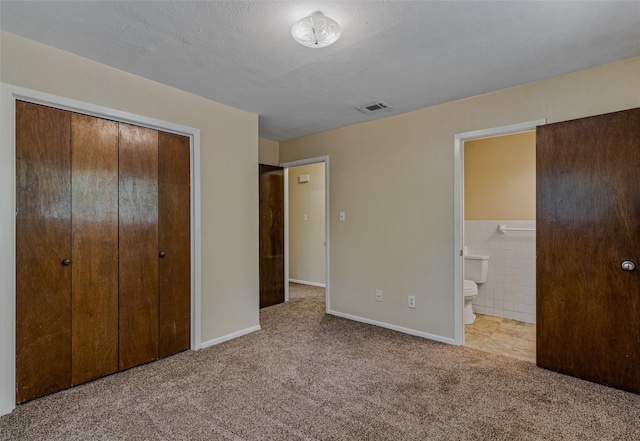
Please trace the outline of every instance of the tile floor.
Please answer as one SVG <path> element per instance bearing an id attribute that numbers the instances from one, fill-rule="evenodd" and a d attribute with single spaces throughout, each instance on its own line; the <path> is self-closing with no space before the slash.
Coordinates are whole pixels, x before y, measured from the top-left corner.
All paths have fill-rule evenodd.
<path id="1" fill-rule="evenodd" d="M 476 319 L 473 324 L 465 326 L 465 346 L 475 348 L 480 350 L 535 363 L 536 358 L 535 351 L 535 346 L 536 324 L 529 323 L 480 314 L 476 314 Z"/>

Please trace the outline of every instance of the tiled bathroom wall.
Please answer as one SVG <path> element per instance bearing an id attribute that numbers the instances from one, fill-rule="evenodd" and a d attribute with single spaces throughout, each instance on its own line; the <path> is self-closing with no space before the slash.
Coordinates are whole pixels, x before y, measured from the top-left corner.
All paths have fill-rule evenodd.
<path id="1" fill-rule="evenodd" d="M 474 312 L 532 323 L 536 322 L 536 265 L 535 231 L 508 231 L 504 234 L 499 232 L 498 225 L 504 225 L 508 228 L 520 228 L 535 229 L 535 221 L 484 220 L 480 221 L 466 220 L 464 224 L 464 243 L 468 254 L 489 255 L 489 269 L 486 283 L 478 285 L 479 291 L 473 305 Z"/>

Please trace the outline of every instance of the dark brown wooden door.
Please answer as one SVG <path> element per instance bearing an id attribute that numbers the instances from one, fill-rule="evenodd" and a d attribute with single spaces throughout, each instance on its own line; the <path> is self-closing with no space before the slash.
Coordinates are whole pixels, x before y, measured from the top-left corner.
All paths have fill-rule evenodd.
<path id="1" fill-rule="evenodd" d="M 21 402 L 71 386 L 71 177 L 70 168 L 71 156 L 70 127 L 71 114 L 65 111 L 27 103 L 16 102 L 16 297 L 16 403 Z"/>
<path id="2" fill-rule="evenodd" d="M 640 109 L 609 114 L 543 126 L 537 129 L 537 366 L 640 394 L 640 268 L 628 272 L 621 267 L 626 259 L 640 266 Z"/>
<path id="3" fill-rule="evenodd" d="M 190 345 L 190 317 L 191 305 L 190 301 L 191 285 L 190 273 L 191 269 L 190 252 L 190 138 L 159 131 L 158 148 L 159 197 L 158 201 L 159 217 L 159 328 L 159 357 L 164 357 L 188 349 Z"/>
<path id="4" fill-rule="evenodd" d="M 260 284 L 260 308 L 284 302 L 284 171 L 281 167 L 259 164 L 259 262 Z"/>
<path id="5" fill-rule="evenodd" d="M 190 138 L 18 101 L 16 112 L 16 187 L 17 193 L 16 240 L 17 279 L 16 293 L 16 399 L 18 403 L 190 348 L 191 289 L 190 228 Z"/>
<path id="6" fill-rule="evenodd" d="M 78 384 L 118 371 L 118 123 L 75 113 L 72 116 L 72 233 L 72 384 Z"/>
<path id="7" fill-rule="evenodd" d="M 119 369 L 124 369 L 158 359 L 158 162 L 158 134 L 155 130 L 119 123 L 120 144 L 119 155 Z"/>

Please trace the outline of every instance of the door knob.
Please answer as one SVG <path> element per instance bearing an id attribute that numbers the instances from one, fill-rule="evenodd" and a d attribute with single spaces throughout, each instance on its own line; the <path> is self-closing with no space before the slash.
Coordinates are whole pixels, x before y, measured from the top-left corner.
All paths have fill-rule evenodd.
<path id="1" fill-rule="evenodd" d="M 633 271 L 635 268 L 635 264 L 632 262 L 627 260 L 627 261 L 622 262 L 622 269 L 626 271 Z"/>
<path id="2" fill-rule="evenodd" d="M 160 259 L 161 258 L 164 258 L 166 255 L 167 254 L 163 251 L 162 250 L 159 254 Z"/>
<path id="3" fill-rule="evenodd" d="M 67 266 L 71 264 L 71 261 L 68 259 L 63 259 L 65 260 L 61 260 L 63 261 L 61 262 L 63 266 Z"/>

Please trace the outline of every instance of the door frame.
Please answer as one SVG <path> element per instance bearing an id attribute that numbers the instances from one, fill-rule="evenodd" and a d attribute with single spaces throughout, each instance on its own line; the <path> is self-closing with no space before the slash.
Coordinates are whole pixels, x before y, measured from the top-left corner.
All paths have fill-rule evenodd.
<path id="1" fill-rule="evenodd" d="M 285 228 L 284 233 L 285 245 L 284 243 L 285 269 L 284 273 L 285 281 L 284 285 L 285 289 L 285 302 L 289 301 L 289 205 L 288 198 L 289 194 L 288 175 L 289 168 L 307 165 L 311 164 L 324 163 L 325 185 L 325 287 L 325 311 L 329 314 L 330 308 L 330 246 L 329 233 L 330 229 L 329 224 L 330 217 L 329 208 L 329 156 L 322 156 L 279 164 L 284 168 L 284 204 Z"/>
<path id="2" fill-rule="evenodd" d="M 463 310 L 464 303 L 463 290 L 463 265 L 464 221 L 464 142 L 477 139 L 512 134 L 536 129 L 537 126 L 546 125 L 546 119 L 540 119 L 531 121 L 455 134 L 454 139 L 454 341 L 456 345 L 464 345 L 464 337 Z"/>
<path id="3" fill-rule="evenodd" d="M 15 389 L 16 276 L 16 231 L 15 216 L 16 208 L 15 101 L 20 100 L 97 117 L 182 135 L 190 138 L 191 205 L 191 341 L 190 346 L 193 351 L 201 348 L 201 238 L 200 169 L 200 130 L 195 128 L 117 110 L 0 82 L 0 243 L 9 245 L 0 248 L 0 415 L 9 414 L 15 407 Z"/>

